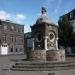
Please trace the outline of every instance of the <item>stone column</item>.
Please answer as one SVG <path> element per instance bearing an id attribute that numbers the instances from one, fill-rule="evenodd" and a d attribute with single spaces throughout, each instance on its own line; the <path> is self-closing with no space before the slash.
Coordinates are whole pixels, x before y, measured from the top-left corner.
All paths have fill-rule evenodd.
<path id="1" fill-rule="evenodd" d="M 32 49 L 34 52 L 34 38 L 32 38 Z"/>
<path id="2" fill-rule="evenodd" d="M 58 51 L 58 38 L 56 38 L 56 48 Z"/>
<path id="3" fill-rule="evenodd" d="M 47 50 L 47 38 L 49 37 L 45 36 L 44 38 L 45 50 Z"/>

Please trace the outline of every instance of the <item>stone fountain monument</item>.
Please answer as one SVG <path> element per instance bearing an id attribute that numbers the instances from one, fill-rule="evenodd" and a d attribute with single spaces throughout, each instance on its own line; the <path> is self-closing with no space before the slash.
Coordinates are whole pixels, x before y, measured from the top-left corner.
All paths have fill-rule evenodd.
<path id="1" fill-rule="evenodd" d="M 42 9 L 41 13 L 42 13 L 40 17 L 37 19 L 36 23 L 32 26 L 31 27 L 32 33 L 33 47 L 33 48 L 30 53 L 30 60 L 34 60 L 47 61 L 65 61 L 65 51 L 63 50 L 59 50 L 58 47 L 58 26 L 54 24 L 51 20 L 46 14 L 46 12 L 47 12 L 45 7 L 42 7 Z"/>

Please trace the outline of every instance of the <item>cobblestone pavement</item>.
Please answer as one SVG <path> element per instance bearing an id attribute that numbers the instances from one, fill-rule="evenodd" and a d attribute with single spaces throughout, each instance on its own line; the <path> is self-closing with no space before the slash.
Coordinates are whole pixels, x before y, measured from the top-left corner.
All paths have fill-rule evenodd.
<path id="1" fill-rule="evenodd" d="M 26 58 L 26 55 L 22 54 L 23 55 L 7 55 L 1 56 L 0 54 L 0 67 L 7 68 L 5 67 L 10 67 L 14 64 L 19 61 L 21 61 L 21 60 Z"/>
<path id="2" fill-rule="evenodd" d="M 8 55 L 4 56 L 0 56 L 0 68 L 9 68 L 17 62 L 21 61 L 23 61 L 21 60 L 26 58 L 26 55 Z M 66 57 L 66 62 L 75 62 L 75 57 Z"/>

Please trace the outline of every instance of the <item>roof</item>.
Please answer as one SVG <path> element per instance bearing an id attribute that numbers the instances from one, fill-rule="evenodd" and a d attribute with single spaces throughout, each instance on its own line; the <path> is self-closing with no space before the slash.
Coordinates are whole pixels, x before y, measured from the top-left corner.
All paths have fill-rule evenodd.
<path id="1" fill-rule="evenodd" d="M 9 20 L 5 20 L 4 22 L 4 20 L 0 20 L 0 23 L 9 23 L 9 25 L 13 24 L 14 25 L 25 26 L 22 24 L 15 23 Z"/>
<path id="2" fill-rule="evenodd" d="M 40 17 L 37 19 L 36 24 L 46 23 L 51 24 L 52 22 L 52 21 L 46 14 L 46 8 L 44 7 L 42 7 L 41 13 L 42 13 Z"/>
<path id="3" fill-rule="evenodd" d="M 45 14 L 43 14 L 37 19 L 36 24 L 46 23 L 51 24 L 52 22 L 52 20 Z"/>

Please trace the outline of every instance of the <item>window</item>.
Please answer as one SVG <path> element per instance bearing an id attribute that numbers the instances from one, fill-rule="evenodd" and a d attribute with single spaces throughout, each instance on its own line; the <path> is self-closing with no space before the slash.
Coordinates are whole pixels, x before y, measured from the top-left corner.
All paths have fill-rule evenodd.
<path id="1" fill-rule="evenodd" d="M 18 28 L 18 32 L 20 32 L 20 28 Z"/>
<path id="2" fill-rule="evenodd" d="M 21 38 L 19 38 L 20 43 L 23 43 L 23 39 Z"/>
<path id="3" fill-rule="evenodd" d="M 6 47 L 5 44 L 4 47 Z"/>
<path id="4" fill-rule="evenodd" d="M 12 34 L 10 37 L 11 42 L 15 41 L 14 40 L 14 38 Z"/>
<path id="5" fill-rule="evenodd" d="M 1 44 L 1 39 L 0 42 Z"/>
<path id="6" fill-rule="evenodd" d="M 18 32 L 18 28 L 16 26 L 15 31 Z"/>
<path id="7" fill-rule="evenodd" d="M 16 29 L 16 27 L 15 25 L 14 31 L 18 31 Z"/>
<path id="8" fill-rule="evenodd" d="M 18 49 L 16 47 L 16 52 L 18 52 Z"/>
<path id="9" fill-rule="evenodd" d="M 11 30 L 14 31 L 14 26 L 11 26 Z"/>
<path id="10" fill-rule="evenodd" d="M 13 52 L 13 48 L 11 48 L 11 52 Z"/>
<path id="11" fill-rule="evenodd" d="M 2 39 L 3 37 L 3 41 L 6 41 L 6 34 L 3 34 Z"/>
<path id="12" fill-rule="evenodd" d="M 23 37 L 22 36 L 18 36 L 17 39 L 18 41 L 19 39 L 18 43 L 21 43 L 19 44 L 23 43 Z"/>
<path id="13" fill-rule="evenodd" d="M 17 38 L 18 37 L 15 37 L 15 43 Z"/>
<path id="14" fill-rule="evenodd" d="M 24 32 L 24 30 L 22 26 L 20 29 L 20 32 Z"/>

